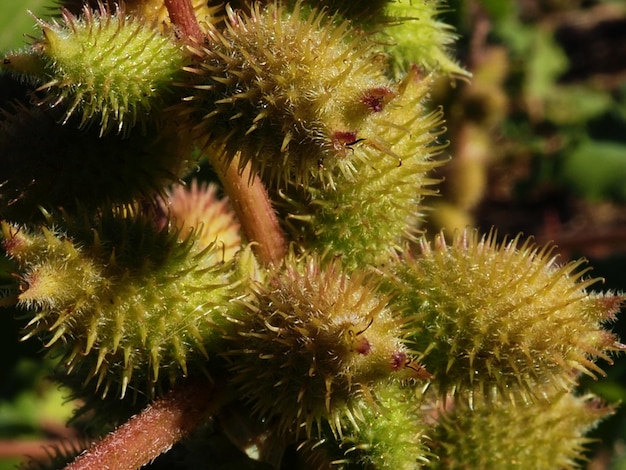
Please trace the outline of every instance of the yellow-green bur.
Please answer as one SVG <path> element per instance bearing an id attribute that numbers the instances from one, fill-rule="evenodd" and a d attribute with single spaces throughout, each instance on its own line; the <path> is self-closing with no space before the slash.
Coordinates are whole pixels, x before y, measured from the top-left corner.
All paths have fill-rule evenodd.
<path id="1" fill-rule="evenodd" d="M 372 43 L 354 34 L 348 22 L 335 22 L 324 10 L 306 10 L 299 3 L 291 13 L 284 7 L 274 3 L 262 8 L 257 2 L 248 14 L 230 12 L 223 31 L 212 28 L 208 36 L 208 44 L 194 49 L 195 62 L 185 69 L 190 75 L 191 88 L 180 109 L 182 115 L 188 117 L 200 141 L 222 151 L 227 163 L 238 157 L 242 168 L 248 163 L 270 188 L 282 188 L 288 182 L 305 185 L 313 178 L 332 186 L 332 172 L 350 177 L 352 161 L 360 155 L 351 151 L 349 144 L 358 139 L 363 122 L 372 111 L 364 101 L 370 90 L 384 90 L 391 85 L 385 74 L 385 65 Z"/>
<path id="2" fill-rule="evenodd" d="M 592 395 L 575 396 L 569 393 L 559 393 L 546 400 L 524 405 L 511 403 L 507 401 L 495 403 L 488 407 L 480 406 L 474 409 L 460 403 L 448 410 L 441 411 L 437 424 L 429 433 L 434 451 L 438 456 L 425 468 L 457 470 L 471 468 L 488 470 L 511 469 L 563 469 L 570 470 L 582 468 L 586 459 L 585 454 L 587 445 L 595 440 L 584 436 L 602 420 L 613 412 L 613 408 L 602 404 L 600 400 Z"/>
<path id="3" fill-rule="evenodd" d="M 601 295 L 587 292 L 586 288 L 595 283 L 598 279 L 583 279 L 587 270 L 580 270 L 581 261 L 559 265 L 551 247 L 537 248 L 529 241 L 519 244 L 520 237 L 498 244 L 494 233 L 482 238 L 475 232 L 456 233 L 453 241 L 448 245 L 440 235 L 433 245 L 423 240 L 419 255 L 409 256 L 405 263 L 398 263 L 394 269 L 397 292 L 397 308 L 404 309 L 412 331 L 410 338 L 412 346 L 422 354 L 424 366 L 434 375 L 433 383 L 441 395 L 450 393 L 471 402 L 475 399 L 494 400 L 500 396 L 522 403 L 542 398 L 554 390 L 568 390 L 577 383 L 577 374 L 605 374 L 595 361 L 601 358 L 611 363 L 609 353 L 621 348 L 615 335 L 604 328 L 619 309 L 622 298 L 611 294 Z"/>
<path id="4" fill-rule="evenodd" d="M 352 169 L 353 177 L 346 178 L 339 170 L 332 175 L 336 187 L 330 187 L 319 181 L 311 181 L 308 186 L 300 187 L 292 186 L 277 206 L 293 238 L 304 249 L 341 256 L 347 268 L 354 269 L 363 265 L 384 263 L 406 240 L 415 238 L 423 208 L 422 199 L 433 192 L 429 187 L 435 183 L 429 173 L 442 163 L 433 158 L 443 147 L 436 142 L 442 123 L 441 110 L 429 111 L 425 103 L 431 84 L 430 78 L 420 77 L 417 69 L 413 69 L 398 86 L 388 91 L 394 97 L 378 111 L 367 117 L 359 134 L 363 139 L 352 146 L 351 151 L 359 156 L 353 158 Z"/>
<path id="5" fill-rule="evenodd" d="M 171 37 L 161 34 L 157 28 L 137 17 L 128 16 L 117 10 L 114 14 L 102 6 L 98 12 L 85 8 L 82 16 L 76 17 L 67 12 L 63 14 L 62 23 L 48 23 L 40 21 L 44 36 L 23 53 L 32 60 L 23 60 L 17 56 L 11 57 L 9 67 L 16 73 L 20 74 L 20 63 L 25 62 L 23 74 L 42 83 L 38 90 L 46 93 L 41 101 L 53 107 L 62 105 L 65 110 L 64 123 L 73 115 L 79 115 L 81 126 L 92 125 L 99 126 L 101 135 L 114 128 L 119 132 L 132 128 L 137 122 L 145 121 L 152 112 L 163 109 L 172 95 L 169 90 L 172 82 L 179 74 L 185 56 L 181 46 Z M 32 67 L 33 59 L 38 63 L 38 67 Z"/>
<path id="6" fill-rule="evenodd" d="M 390 58 L 391 68 L 395 75 L 402 74 L 413 65 L 417 65 L 428 71 L 435 71 L 443 74 L 466 78 L 472 75 L 453 59 L 451 48 L 457 38 L 451 26 L 435 18 L 445 10 L 445 2 L 438 0 L 422 1 L 400 0 L 388 2 L 383 16 L 387 20 L 381 24 L 385 26 L 381 35 L 386 44 L 390 44 L 387 48 Z"/>
<path id="7" fill-rule="evenodd" d="M 58 230 L 44 227 L 37 231 L 3 223 L 4 246 L 7 252 L 19 265 L 23 288 L 18 304 L 28 321 L 23 338 L 39 337 L 51 353 L 61 355 L 62 372 L 81 377 L 86 382 L 95 381 L 95 388 L 103 397 L 112 390 L 123 398 L 128 389 L 153 394 L 162 378 L 171 385 L 183 377 L 203 369 L 220 335 L 216 314 L 218 310 L 227 308 L 238 287 L 233 263 L 221 263 L 220 248 L 214 245 L 199 252 L 192 235 L 180 243 L 177 234 L 155 229 L 140 217 L 123 217 L 119 214 L 94 227 L 91 240 L 85 236 L 90 230 L 83 231 L 81 240 L 74 240 Z"/>
<path id="8" fill-rule="evenodd" d="M 346 422 L 339 437 L 328 432 L 320 439 L 313 439 L 300 446 L 303 461 L 312 462 L 312 468 L 335 468 L 339 470 L 358 468 L 368 468 L 380 470 L 416 470 L 425 466 L 434 457 L 428 447 L 430 426 L 424 419 L 422 394 L 419 389 L 422 385 L 413 383 L 402 384 L 389 382 L 381 384 L 371 391 L 375 401 L 364 400 L 360 410 L 362 420 L 356 424 Z"/>
<path id="9" fill-rule="evenodd" d="M 375 285 L 362 273 L 346 274 L 337 259 L 322 268 L 316 256 L 299 260 L 290 256 L 283 267 L 270 275 L 264 286 L 259 285 L 253 299 L 246 303 L 244 312 L 233 317 L 227 355 L 231 363 L 231 379 L 239 395 L 250 403 L 256 416 L 264 420 L 281 434 L 306 434 L 308 438 L 325 426 L 340 434 L 343 421 L 355 422 L 359 420 L 362 395 L 367 397 L 372 386 L 415 371 L 407 368 L 409 353 L 403 343 L 402 322 L 387 307 L 387 298 L 377 294 Z"/>

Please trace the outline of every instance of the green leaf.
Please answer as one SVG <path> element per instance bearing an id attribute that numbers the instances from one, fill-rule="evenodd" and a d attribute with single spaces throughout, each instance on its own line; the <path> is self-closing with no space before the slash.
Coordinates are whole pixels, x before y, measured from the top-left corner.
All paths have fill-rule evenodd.
<path id="1" fill-rule="evenodd" d="M 551 93 L 559 76 L 567 69 L 568 61 L 563 51 L 555 42 L 552 33 L 537 28 L 531 42 L 531 51 L 528 61 L 527 72 L 526 91 L 530 98 L 537 99 L 543 99 Z"/>
<path id="2" fill-rule="evenodd" d="M 611 96 L 607 91 L 592 88 L 591 86 L 573 85 L 567 86 L 558 86 L 554 87 L 551 93 L 546 97 L 545 108 L 546 117 L 560 125 L 582 123 L 598 117 L 616 107 L 615 102 Z"/>
<path id="3" fill-rule="evenodd" d="M 621 201 L 626 201 L 626 145 L 617 142 L 585 140 L 565 159 L 562 175 L 565 183 L 569 185 L 583 197 L 592 200 L 615 199 Z"/>
<path id="4" fill-rule="evenodd" d="M 28 13 L 29 9 L 33 14 L 40 16 L 45 16 L 52 11 L 51 9 L 55 3 L 51 0 L 4 0 L 2 3 L 2 15 L 0 15 L 0 51 L 5 51 L 21 47 L 27 43 L 28 39 L 24 37 L 27 34 L 35 34 L 35 19 Z"/>

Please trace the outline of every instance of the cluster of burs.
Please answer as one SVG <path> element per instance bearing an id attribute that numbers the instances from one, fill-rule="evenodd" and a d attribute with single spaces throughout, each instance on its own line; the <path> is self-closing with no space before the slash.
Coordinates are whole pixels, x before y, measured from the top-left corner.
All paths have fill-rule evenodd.
<path id="1" fill-rule="evenodd" d="M 193 22 L 158 0 L 128 0 L 126 4 L 66 1 L 53 19 L 37 21 L 37 35 L 23 49 L 4 54 L 0 122 L 0 211 L 5 275 L 15 280 L 15 297 L 3 314 L 16 314 L 23 323 L 23 340 L 39 341 L 57 364 L 56 377 L 83 403 L 75 419 L 88 415 L 95 436 L 109 431 L 169 390 L 205 377 L 223 392 L 211 420 L 163 458 L 190 454 L 170 468 L 197 468 L 540 469 L 579 468 L 588 440 L 586 433 L 613 410 L 594 396 L 577 390 L 581 375 L 603 375 L 597 360 L 607 361 L 622 346 L 606 327 L 619 309 L 621 296 L 587 290 L 594 282 L 580 262 L 560 263 L 552 248 L 471 230 L 428 238 L 420 228 L 428 214 L 428 198 L 436 192 L 436 168 L 446 161 L 442 112 L 428 97 L 441 77 L 469 77 L 449 54 L 456 36 L 440 17 L 445 7 L 439 0 L 192 2 Z M 271 257 L 262 247 L 275 244 Z M 257 197 L 244 197 L 254 186 Z"/>

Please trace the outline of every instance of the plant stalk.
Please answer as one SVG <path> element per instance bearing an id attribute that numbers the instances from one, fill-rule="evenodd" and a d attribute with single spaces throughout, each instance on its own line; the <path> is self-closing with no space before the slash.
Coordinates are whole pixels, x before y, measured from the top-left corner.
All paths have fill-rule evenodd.
<path id="1" fill-rule="evenodd" d="M 267 266 L 272 265 L 278 266 L 282 261 L 286 253 L 286 238 L 282 230 L 266 189 L 258 176 L 252 174 L 249 165 L 240 171 L 239 157 L 235 157 L 229 165 L 225 165 L 218 157 L 212 157 L 211 162 L 218 175 L 236 213 L 245 235 L 250 242 L 254 242 L 253 249 L 259 260 Z"/>
<path id="2" fill-rule="evenodd" d="M 164 2 L 169 14 L 170 20 L 180 34 L 189 42 L 201 43 L 204 36 L 202 29 L 200 27 L 192 5 L 191 0 L 164 0 Z"/>
<path id="3" fill-rule="evenodd" d="M 78 456 L 73 462 L 66 466 L 64 470 L 133 470 L 138 469 L 152 461 L 194 430 L 216 411 L 221 405 L 221 398 L 219 392 L 215 390 L 210 382 L 206 380 L 201 382 L 187 382 L 177 389 L 173 390 L 163 397 L 155 401 L 103 439 Z"/>

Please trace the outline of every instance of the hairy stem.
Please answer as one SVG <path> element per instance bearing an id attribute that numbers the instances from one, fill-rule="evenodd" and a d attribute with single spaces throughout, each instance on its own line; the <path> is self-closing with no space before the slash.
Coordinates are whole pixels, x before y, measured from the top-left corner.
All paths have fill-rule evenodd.
<path id="1" fill-rule="evenodd" d="M 191 0 L 164 0 L 172 24 L 177 28 L 178 32 L 184 36 L 188 41 L 195 42 L 201 42 L 204 35 L 200 27 L 194 12 Z"/>
<path id="2" fill-rule="evenodd" d="M 147 464 L 166 451 L 201 424 L 221 406 L 220 395 L 207 380 L 202 382 L 188 382 L 147 406 L 142 412 L 132 418 L 102 440 L 77 457 L 65 470 L 91 470 L 96 469 L 109 470 L 135 470 Z"/>
<path id="3" fill-rule="evenodd" d="M 237 156 L 227 167 L 218 157 L 212 157 L 211 162 L 220 179 L 236 213 L 245 235 L 250 242 L 255 242 L 253 248 L 261 262 L 267 265 L 279 265 L 286 254 L 286 238 L 280 226 L 265 187 L 259 178 L 251 174 L 250 165 L 246 166 L 242 172 L 239 168 L 239 160 Z"/>

